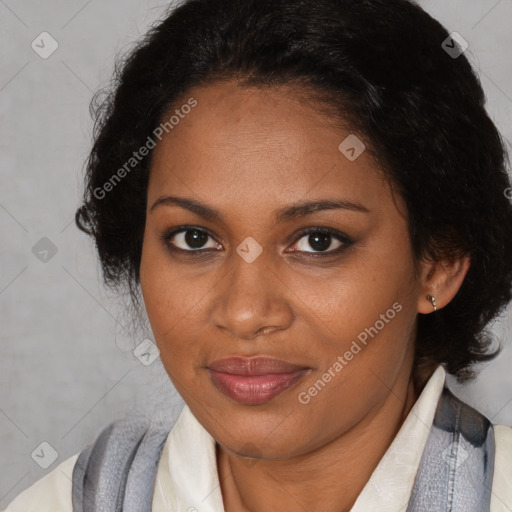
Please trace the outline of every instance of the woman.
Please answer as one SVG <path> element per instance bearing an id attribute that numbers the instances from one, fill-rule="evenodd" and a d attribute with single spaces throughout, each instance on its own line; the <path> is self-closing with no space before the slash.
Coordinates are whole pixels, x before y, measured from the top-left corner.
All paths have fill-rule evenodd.
<path id="1" fill-rule="evenodd" d="M 463 52 L 464 44 L 416 5 L 404 0 L 188 0 L 148 33 L 120 70 L 114 89 L 98 111 L 95 141 L 88 161 L 84 202 L 76 214 L 77 226 L 95 239 L 107 285 L 128 285 L 138 314 L 147 313 L 163 365 L 186 405 L 175 425 L 147 425 L 129 418 L 108 426 L 96 440 L 16 498 L 6 512 L 89 510 L 216 511 L 417 511 L 430 510 L 499 511 L 512 509 L 512 429 L 495 424 L 451 394 L 444 384 L 447 371 L 463 382 L 475 376 L 476 365 L 495 357 L 486 325 L 512 300 L 512 211 L 506 154 L 501 137 L 485 111 L 483 91 Z"/>

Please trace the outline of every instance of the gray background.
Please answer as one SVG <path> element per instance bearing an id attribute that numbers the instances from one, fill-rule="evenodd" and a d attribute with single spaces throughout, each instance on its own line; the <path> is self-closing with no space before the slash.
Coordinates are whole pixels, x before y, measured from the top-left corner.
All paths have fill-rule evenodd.
<path id="1" fill-rule="evenodd" d="M 130 336 L 129 319 L 122 315 L 126 296 L 116 296 L 102 289 L 93 243 L 74 226 L 73 217 L 78 204 L 83 165 L 91 139 L 92 124 L 87 107 L 93 93 L 110 78 L 116 53 L 126 50 L 166 8 L 168 3 L 138 0 L 110 1 L 89 0 L 36 2 L 7 0 L 0 2 L 1 33 L 0 38 L 1 179 L 0 198 L 1 257 L 0 262 L 0 510 L 20 492 L 86 445 L 106 423 L 135 409 L 150 414 L 156 411 L 177 416 L 183 404 L 167 377 L 159 359 L 147 367 L 136 358 L 132 349 L 151 333 Z M 450 30 L 459 32 L 470 44 L 466 53 L 479 72 L 488 100 L 488 110 L 507 141 L 512 141 L 512 33 L 508 27 L 512 16 L 512 0 L 426 0 L 420 4 Z M 497 422 L 512 425 L 511 327 L 512 316 L 510 307 L 508 315 L 493 325 L 493 331 L 506 345 L 503 354 L 485 368 L 473 384 L 453 387 L 457 394 Z M 58 42 L 58 48 L 48 59 L 42 59 L 30 45 L 45 30 Z M 42 441 L 51 444 L 59 457 L 45 470 L 30 456 Z M 43 263 L 31 250 L 45 236 L 57 247 L 57 253 Z"/>

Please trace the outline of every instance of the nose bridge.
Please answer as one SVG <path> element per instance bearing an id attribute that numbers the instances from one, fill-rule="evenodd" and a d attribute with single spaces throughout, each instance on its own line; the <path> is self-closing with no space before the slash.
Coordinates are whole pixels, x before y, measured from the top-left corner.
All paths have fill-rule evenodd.
<path id="1" fill-rule="evenodd" d="M 226 329 L 239 338 L 251 338 L 259 331 L 266 330 L 270 327 L 277 329 L 285 328 L 291 320 L 291 312 L 284 295 L 278 285 L 279 281 L 274 273 L 269 267 L 267 255 L 262 252 L 253 260 L 245 257 L 252 249 L 249 241 L 249 251 L 244 254 L 243 250 L 248 248 L 241 243 L 237 252 L 231 253 L 229 262 L 230 270 L 223 283 L 219 286 L 212 314 L 212 320 L 217 327 Z"/>

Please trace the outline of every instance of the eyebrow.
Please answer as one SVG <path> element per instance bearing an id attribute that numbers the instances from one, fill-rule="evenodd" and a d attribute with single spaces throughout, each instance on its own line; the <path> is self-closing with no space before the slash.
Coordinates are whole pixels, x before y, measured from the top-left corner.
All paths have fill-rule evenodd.
<path id="1" fill-rule="evenodd" d="M 369 209 L 359 203 L 342 199 L 324 199 L 320 200 L 301 202 L 275 210 L 275 221 L 281 223 L 306 216 L 319 211 L 337 209 L 344 209 L 358 212 L 369 213 Z M 209 206 L 196 200 L 188 198 L 166 195 L 157 199 L 150 208 L 150 212 L 153 212 L 156 207 L 165 205 L 170 206 L 178 206 L 188 210 L 208 220 L 216 220 L 224 223 L 225 221 L 220 212 Z"/>

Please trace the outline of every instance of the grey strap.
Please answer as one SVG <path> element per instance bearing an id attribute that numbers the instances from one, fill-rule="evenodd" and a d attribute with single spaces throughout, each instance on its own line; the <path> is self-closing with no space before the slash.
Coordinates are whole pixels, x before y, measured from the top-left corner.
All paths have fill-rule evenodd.
<path id="1" fill-rule="evenodd" d="M 489 512 L 494 462 L 494 430 L 491 422 L 480 413 L 454 396 L 445 386 L 436 410 L 432 428 L 430 432 L 416 477 L 407 512 Z"/>
<path id="2" fill-rule="evenodd" d="M 112 423 L 103 430 L 94 441 L 81 452 L 73 469 L 72 482 L 73 480 L 72 495 L 73 512 L 150 512 L 157 469 L 162 450 L 172 425 L 168 423 L 153 423 L 144 418 L 128 417 Z"/>

